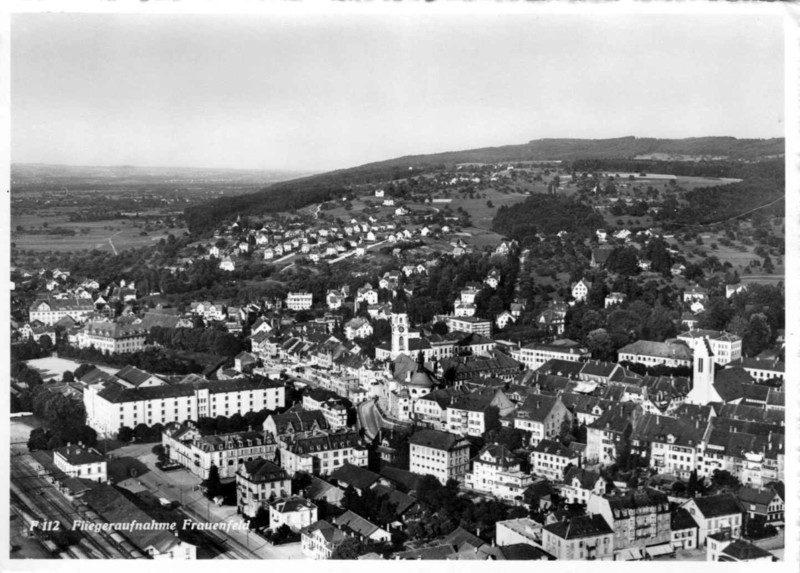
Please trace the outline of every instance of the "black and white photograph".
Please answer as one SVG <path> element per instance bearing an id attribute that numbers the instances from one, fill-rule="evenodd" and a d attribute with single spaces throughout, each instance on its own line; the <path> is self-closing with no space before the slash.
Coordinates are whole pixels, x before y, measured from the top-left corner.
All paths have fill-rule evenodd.
<path id="1" fill-rule="evenodd" d="M 77 9 L 20 2 L 7 15 L 3 42 L 8 90 L 4 267 L 9 271 L 8 448 L 8 548 L 0 568 L 9 571 L 83 570 L 74 560 L 179 560 L 188 571 L 200 560 L 293 560 L 346 572 L 336 560 L 439 561 L 412 568 L 464 567 L 448 561 L 540 561 L 570 571 L 561 561 L 662 562 L 696 571 L 712 562 L 756 562 L 760 568 L 797 567 L 796 395 L 786 369 L 797 361 L 796 318 L 785 312 L 799 222 L 786 188 L 796 188 L 797 34 L 789 10 L 770 4 L 668 4 L 368 3 L 232 5 L 212 11 L 175 2 L 90 2 Z"/>

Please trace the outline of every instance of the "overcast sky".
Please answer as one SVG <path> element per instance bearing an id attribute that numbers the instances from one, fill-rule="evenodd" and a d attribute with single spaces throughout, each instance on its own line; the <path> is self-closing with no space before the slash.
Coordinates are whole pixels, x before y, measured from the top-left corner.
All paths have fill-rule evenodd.
<path id="1" fill-rule="evenodd" d="M 604 138 L 621 136 L 684 137 L 715 135 L 774 137 L 783 135 L 784 93 L 782 20 L 768 16 L 670 15 L 607 16 L 545 15 L 414 15 L 283 16 L 29 14 L 12 16 L 11 81 L 12 161 L 94 165 L 153 165 L 328 170 L 406 155 L 522 143 L 542 137 Z"/>

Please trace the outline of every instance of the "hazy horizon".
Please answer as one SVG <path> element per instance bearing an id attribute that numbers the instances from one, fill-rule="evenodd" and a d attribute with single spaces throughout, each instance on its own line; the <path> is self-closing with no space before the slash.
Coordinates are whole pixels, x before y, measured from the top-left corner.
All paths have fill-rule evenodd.
<path id="1" fill-rule="evenodd" d="M 722 135 L 742 139 L 784 137 L 784 71 L 783 22 L 779 16 L 741 15 L 567 15 L 551 14 L 407 16 L 390 18 L 384 15 L 270 15 L 14 14 L 11 19 L 11 163 L 96 167 L 200 168 L 306 172 L 331 171 L 404 156 L 523 144 L 536 139 L 611 139 L 622 137 L 684 139 Z"/>

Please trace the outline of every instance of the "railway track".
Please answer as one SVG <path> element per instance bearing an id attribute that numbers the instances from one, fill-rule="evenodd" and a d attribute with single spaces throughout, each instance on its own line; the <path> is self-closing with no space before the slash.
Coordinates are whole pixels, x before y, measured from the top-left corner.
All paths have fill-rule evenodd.
<path id="1" fill-rule="evenodd" d="M 71 530 L 74 520 L 87 518 L 80 513 L 42 476 L 37 475 L 36 469 L 19 456 L 12 460 L 11 475 L 12 500 L 15 495 L 18 502 L 27 507 L 31 511 L 43 515 L 45 519 L 59 522 L 63 530 Z M 72 552 L 75 558 L 122 559 L 135 557 L 131 551 L 122 551 L 115 546 L 117 541 L 92 532 L 80 531 L 83 547 Z"/>

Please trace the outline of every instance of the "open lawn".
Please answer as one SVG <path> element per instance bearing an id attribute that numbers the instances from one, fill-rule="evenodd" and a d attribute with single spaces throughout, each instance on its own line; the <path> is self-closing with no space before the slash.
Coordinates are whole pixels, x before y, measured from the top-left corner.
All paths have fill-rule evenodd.
<path id="1" fill-rule="evenodd" d="M 506 194 L 492 189 L 488 189 L 480 192 L 481 197 L 477 198 L 461 197 L 454 196 L 453 200 L 450 204 L 451 209 L 455 210 L 460 207 L 469 213 L 473 226 L 480 229 L 489 230 L 492 228 L 492 222 L 496 214 L 498 209 L 502 206 L 515 204 L 524 201 L 527 195 L 520 193 L 516 193 Z M 492 206 L 487 205 L 490 201 Z"/>
<path id="2" fill-rule="evenodd" d="M 80 365 L 80 363 L 72 360 L 54 357 L 46 357 L 25 362 L 28 366 L 37 370 L 45 381 L 51 381 L 60 380 L 66 371 L 74 372 Z M 117 372 L 119 368 L 103 366 L 97 366 L 102 370 L 111 374 Z"/>
<path id="3" fill-rule="evenodd" d="M 613 232 L 614 230 L 640 227 L 647 228 L 653 225 L 652 217 L 648 216 L 635 216 L 623 215 L 617 216 L 613 215 L 609 212 L 604 212 L 603 216 L 607 225 L 607 229 Z M 618 224 L 618 221 L 623 221 L 622 225 Z"/>

